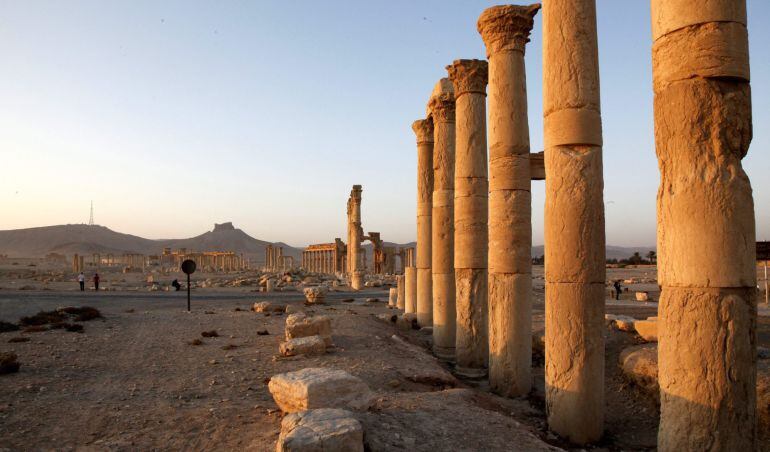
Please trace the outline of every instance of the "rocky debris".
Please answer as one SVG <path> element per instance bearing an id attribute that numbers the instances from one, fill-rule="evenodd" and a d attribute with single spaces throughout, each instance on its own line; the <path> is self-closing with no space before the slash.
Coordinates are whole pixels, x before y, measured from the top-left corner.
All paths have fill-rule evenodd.
<path id="1" fill-rule="evenodd" d="M 209 331 L 205 331 L 201 332 L 201 336 L 205 338 L 218 337 L 220 336 L 216 330 L 211 330 Z"/>
<path id="2" fill-rule="evenodd" d="M 267 301 L 261 302 L 256 302 L 251 309 L 255 312 L 285 312 L 287 307 L 281 304 L 275 304 L 271 302 Z"/>
<path id="3" fill-rule="evenodd" d="M 651 394 L 659 397 L 658 376 L 658 365 L 657 344 L 651 343 L 626 348 L 619 354 L 619 364 L 626 378 Z"/>
<path id="4" fill-rule="evenodd" d="M 325 300 L 327 289 L 321 286 L 317 286 L 315 287 L 308 287 L 303 290 L 305 296 L 308 304 L 323 304 Z"/>
<path id="5" fill-rule="evenodd" d="M 364 284 L 365 287 L 381 287 L 382 285 L 382 281 L 378 280 L 373 280 L 369 281 L 366 281 Z"/>
<path id="6" fill-rule="evenodd" d="M 350 411 L 330 408 L 322 408 L 313 410 L 292 413 L 284 417 L 281 423 L 281 431 L 276 447 L 276 452 L 320 452 L 324 451 L 347 452 L 364 452 L 363 435 L 363 427 Z"/>
<path id="7" fill-rule="evenodd" d="M 650 342 L 657 342 L 658 338 L 657 329 L 658 322 L 657 321 L 657 317 L 650 317 L 646 320 L 638 320 L 634 322 L 634 327 L 636 331 L 645 341 Z"/>
<path id="8" fill-rule="evenodd" d="M 331 329 L 331 319 L 326 316 L 316 316 L 310 317 L 303 313 L 296 313 L 288 316 L 285 326 L 285 336 L 287 341 L 296 338 L 318 335 L 323 339 L 327 346 L 332 346 Z"/>
<path id="9" fill-rule="evenodd" d="M 309 356 L 325 354 L 326 350 L 326 344 L 323 338 L 317 335 L 291 339 L 280 344 L 279 351 L 282 356 L 288 356 L 305 355 Z"/>
<path id="10" fill-rule="evenodd" d="M 365 302 L 374 303 L 381 301 L 377 298 L 366 298 Z"/>
<path id="11" fill-rule="evenodd" d="M 637 320 L 632 317 L 624 315 L 605 314 L 605 323 L 607 327 L 611 327 L 622 331 L 631 332 L 635 332 L 634 324 Z"/>
<path id="12" fill-rule="evenodd" d="M 636 293 L 635 291 L 635 297 L 636 301 L 644 302 L 649 301 L 651 301 L 648 292 L 637 291 Z"/>
<path id="13" fill-rule="evenodd" d="M 18 372 L 20 364 L 17 360 L 17 355 L 12 352 L 0 352 L 0 375 Z"/>
<path id="14" fill-rule="evenodd" d="M 373 395 L 367 385 L 360 379 L 342 370 L 323 368 L 306 368 L 298 371 L 275 375 L 270 380 L 268 388 L 278 406 L 286 413 L 290 413 L 319 408 L 342 408 L 354 410 L 367 410 L 372 403 Z"/>
<path id="15" fill-rule="evenodd" d="M 286 314 L 300 313 L 304 312 L 303 308 L 299 306 L 293 305 L 287 305 L 285 309 Z"/>
<path id="16" fill-rule="evenodd" d="M 397 320 L 398 316 L 395 314 L 381 313 L 383 314 L 377 314 L 377 318 L 383 321 L 390 323 L 395 323 Z"/>

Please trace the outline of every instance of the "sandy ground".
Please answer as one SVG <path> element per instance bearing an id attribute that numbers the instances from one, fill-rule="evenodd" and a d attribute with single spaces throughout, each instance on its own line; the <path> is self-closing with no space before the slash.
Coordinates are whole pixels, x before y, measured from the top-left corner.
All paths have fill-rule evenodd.
<path id="1" fill-rule="evenodd" d="M 363 379 L 378 395 L 373 409 L 360 415 L 370 450 L 547 450 L 548 446 L 571 448 L 545 429 L 542 357 L 535 356 L 535 391 L 526 399 L 504 399 L 488 393 L 485 382 L 421 383 L 412 381 L 415 375 L 444 367 L 422 350 L 429 345 L 429 335 L 416 330 L 400 330 L 375 316 L 389 311 L 383 302 L 364 302 L 368 296 L 387 300 L 386 290 L 376 289 L 356 294 L 354 303 L 343 302 L 349 293 L 330 293 L 327 306 L 308 308 L 318 314 L 332 315 L 335 350 L 321 357 L 278 358 L 277 353 L 286 315 L 266 315 L 248 311 L 253 302 L 267 300 L 300 305 L 305 301 L 300 293 L 253 293 L 248 289 L 201 289 L 194 292 L 192 313 L 185 312 L 185 293 L 116 291 L 99 293 L 70 291 L 0 290 L 0 320 L 17 321 L 19 317 L 62 306 L 91 305 L 101 310 L 105 319 L 86 322 L 83 334 L 59 330 L 34 333 L 0 333 L 0 351 L 15 351 L 22 365 L 19 373 L 0 376 L 0 450 L 73 450 L 220 449 L 274 450 L 282 416 L 266 388 L 270 376 L 307 367 L 341 368 Z M 594 450 L 653 450 L 658 421 L 656 400 L 624 380 L 616 364 L 620 350 L 638 341 L 633 334 L 607 331 L 606 384 L 607 413 L 605 437 Z M 619 302 L 607 302 L 607 312 L 629 314 L 641 319 L 656 313 L 657 304 L 631 301 L 634 290 L 657 290 L 655 283 L 640 283 Z M 533 328 L 542 329 L 543 309 L 542 273 L 536 273 Z M 611 270 L 609 278 L 646 278 L 655 269 Z M 770 346 L 770 324 L 767 317 L 760 317 L 759 345 Z M 201 338 L 201 331 L 217 330 L 219 338 Z M 12 337 L 28 337 L 28 342 L 8 343 Z M 204 345 L 189 345 L 190 341 L 200 338 Z M 255 334 L 265 328 L 270 335 Z M 409 344 L 392 338 L 396 334 Z"/>

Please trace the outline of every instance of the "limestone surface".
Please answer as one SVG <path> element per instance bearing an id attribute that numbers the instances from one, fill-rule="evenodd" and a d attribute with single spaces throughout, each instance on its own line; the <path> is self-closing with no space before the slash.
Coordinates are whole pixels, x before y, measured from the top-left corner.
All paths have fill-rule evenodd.
<path id="1" fill-rule="evenodd" d="M 324 354 L 326 351 L 326 343 L 322 337 L 317 335 L 312 336 L 301 337 L 288 340 L 280 344 L 279 349 L 280 354 L 283 356 L 308 355 L 307 356 Z"/>
<path id="2" fill-rule="evenodd" d="M 303 293 L 305 296 L 308 304 L 323 304 L 326 296 L 327 291 L 326 287 L 318 286 L 316 287 L 308 287 L 303 289 Z"/>
<path id="3" fill-rule="evenodd" d="M 650 342 L 658 342 L 658 323 L 657 319 L 649 318 L 646 320 L 638 320 L 634 322 L 634 326 L 635 330 L 645 341 Z"/>
<path id="4" fill-rule="evenodd" d="M 288 316 L 286 320 L 285 329 L 285 336 L 287 341 L 292 339 L 317 335 L 323 339 L 327 346 L 332 346 L 331 329 L 331 319 L 326 316 L 308 316 L 304 313 L 300 312 Z"/>
<path id="5" fill-rule="evenodd" d="M 276 447 L 276 452 L 360 452 L 364 452 L 363 435 L 363 429 L 360 422 L 354 417 L 353 413 L 347 410 L 328 408 L 321 408 L 289 414 L 284 417 L 281 423 L 281 432 Z"/>
<path id="6" fill-rule="evenodd" d="M 323 368 L 306 368 L 298 371 L 275 375 L 270 380 L 268 388 L 274 399 L 283 412 L 290 413 L 319 408 L 341 408 L 353 410 L 367 410 L 372 402 L 373 394 L 363 381 L 342 370 Z"/>

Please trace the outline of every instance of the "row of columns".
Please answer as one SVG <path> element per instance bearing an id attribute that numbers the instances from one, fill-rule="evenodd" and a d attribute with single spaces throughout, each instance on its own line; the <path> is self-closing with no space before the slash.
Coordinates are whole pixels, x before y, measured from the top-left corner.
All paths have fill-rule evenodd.
<path id="1" fill-rule="evenodd" d="M 265 266 L 267 271 L 273 271 L 284 270 L 283 247 L 276 247 L 270 244 L 266 246 L 265 255 Z"/>
<path id="2" fill-rule="evenodd" d="M 315 250 L 309 249 L 302 252 L 302 267 L 307 271 L 312 272 L 332 274 L 339 271 L 341 256 L 339 256 L 336 249 L 328 250 Z"/>
<path id="3" fill-rule="evenodd" d="M 752 138 L 745 0 L 715 0 L 697 5 L 691 0 L 652 0 L 656 148 L 661 175 L 658 203 L 659 280 L 661 284 L 659 349 L 661 410 L 658 444 L 659 450 L 751 450 L 755 447 L 756 295 L 754 210 L 750 184 L 740 164 Z M 451 322 L 455 322 L 454 357 L 458 374 L 483 377 L 488 362 L 491 388 L 502 396 L 526 395 L 531 387 L 531 181 L 533 177 L 528 135 L 524 51 L 539 5 L 492 7 L 483 13 L 477 25 L 487 48 L 487 60 L 457 60 L 447 68 L 451 85 L 440 80 L 429 101 L 429 117 L 412 125 L 418 137 L 418 272 L 426 267 L 423 257 L 432 248 L 432 282 L 416 277 L 418 320 L 425 326 L 432 319 L 435 353 L 444 358 L 451 356 Z M 545 227 L 546 277 L 546 405 L 549 428 L 577 444 L 595 441 L 602 436 L 604 416 L 604 346 L 603 333 L 605 269 L 602 144 L 595 0 L 548 0 L 543 7 L 543 96 L 546 191 Z M 489 80 L 489 171 L 487 165 L 485 95 Z M 420 295 L 432 285 L 432 304 L 428 305 Z M 433 217 L 431 234 L 426 233 L 429 200 Z M 445 275 L 454 272 L 454 301 Z M 455 265 L 450 270 L 444 263 L 452 251 Z M 450 99 L 454 101 L 454 122 L 447 113 Z M 446 181 L 453 169 L 454 188 Z M 428 196 L 429 182 L 433 182 L 432 200 Z"/>

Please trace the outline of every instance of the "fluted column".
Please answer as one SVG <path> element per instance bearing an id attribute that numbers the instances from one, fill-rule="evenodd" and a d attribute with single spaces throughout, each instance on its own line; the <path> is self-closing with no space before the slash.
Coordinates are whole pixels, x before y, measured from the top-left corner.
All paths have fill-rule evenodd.
<path id="1" fill-rule="evenodd" d="M 447 78 L 442 78 L 435 86 L 428 104 L 434 123 L 434 143 L 433 162 L 434 182 L 432 202 L 432 260 L 433 322 L 433 352 L 441 359 L 450 360 L 454 359 L 456 336 L 456 319 L 454 257 L 454 184 L 455 162 L 455 106 L 454 91 L 451 81 Z"/>
<path id="2" fill-rule="evenodd" d="M 543 72 L 546 191 L 545 214 L 545 276 L 546 280 L 545 319 L 546 349 L 545 366 L 546 402 L 549 428 L 578 445 L 597 440 L 602 436 L 604 415 L 604 341 L 605 247 L 600 102 L 595 0 L 547 0 L 543 6 Z"/>
<path id="3" fill-rule="evenodd" d="M 417 171 L 417 241 L 416 274 L 417 284 L 416 315 L 419 326 L 432 326 L 432 286 L 431 263 L 431 222 L 432 196 L 434 180 L 433 169 L 434 128 L 432 118 L 422 120 L 417 120 L 412 124 L 412 128 L 417 138 L 417 152 L 418 156 Z"/>
<path id="4" fill-rule="evenodd" d="M 527 395 L 532 385 L 531 364 L 532 331 L 531 196 L 530 153 L 527 107 L 526 79 L 524 57 L 526 44 L 533 26 L 533 19 L 541 5 L 537 4 L 530 6 L 503 5 L 486 9 L 479 18 L 478 29 L 486 45 L 489 64 L 489 229 L 489 377 L 491 389 L 498 394 L 509 397 Z"/>
<path id="5" fill-rule="evenodd" d="M 751 184 L 740 163 L 747 153 L 752 136 L 752 116 L 745 0 L 715 0 L 704 2 L 689 0 L 652 0 L 652 49 L 656 151 L 661 175 L 657 201 L 658 225 L 658 281 L 662 288 L 658 313 L 658 351 L 661 413 L 657 445 L 660 451 L 702 450 L 749 451 L 757 449 L 756 406 L 756 320 L 755 218 Z"/>
<path id="6" fill-rule="evenodd" d="M 348 248 L 348 263 L 351 289 L 360 290 L 364 287 L 364 268 L 362 267 L 361 250 L 360 246 L 363 236 L 363 231 L 361 225 L 361 211 L 362 189 L 361 185 L 354 185 L 351 191 L 350 197 L 348 201 L 348 235 L 349 239 Z"/>
<path id="7" fill-rule="evenodd" d="M 488 235 L 488 195 L 485 90 L 488 77 L 487 61 L 479 60 L 457 60 L 447 69 L 454 88 L 456 103 L 456 126 L 454 220 L 456 303 L 456 373 L 467 377 L 476 378 L 486 376 L 488 357 L 487 279 Z"/>

